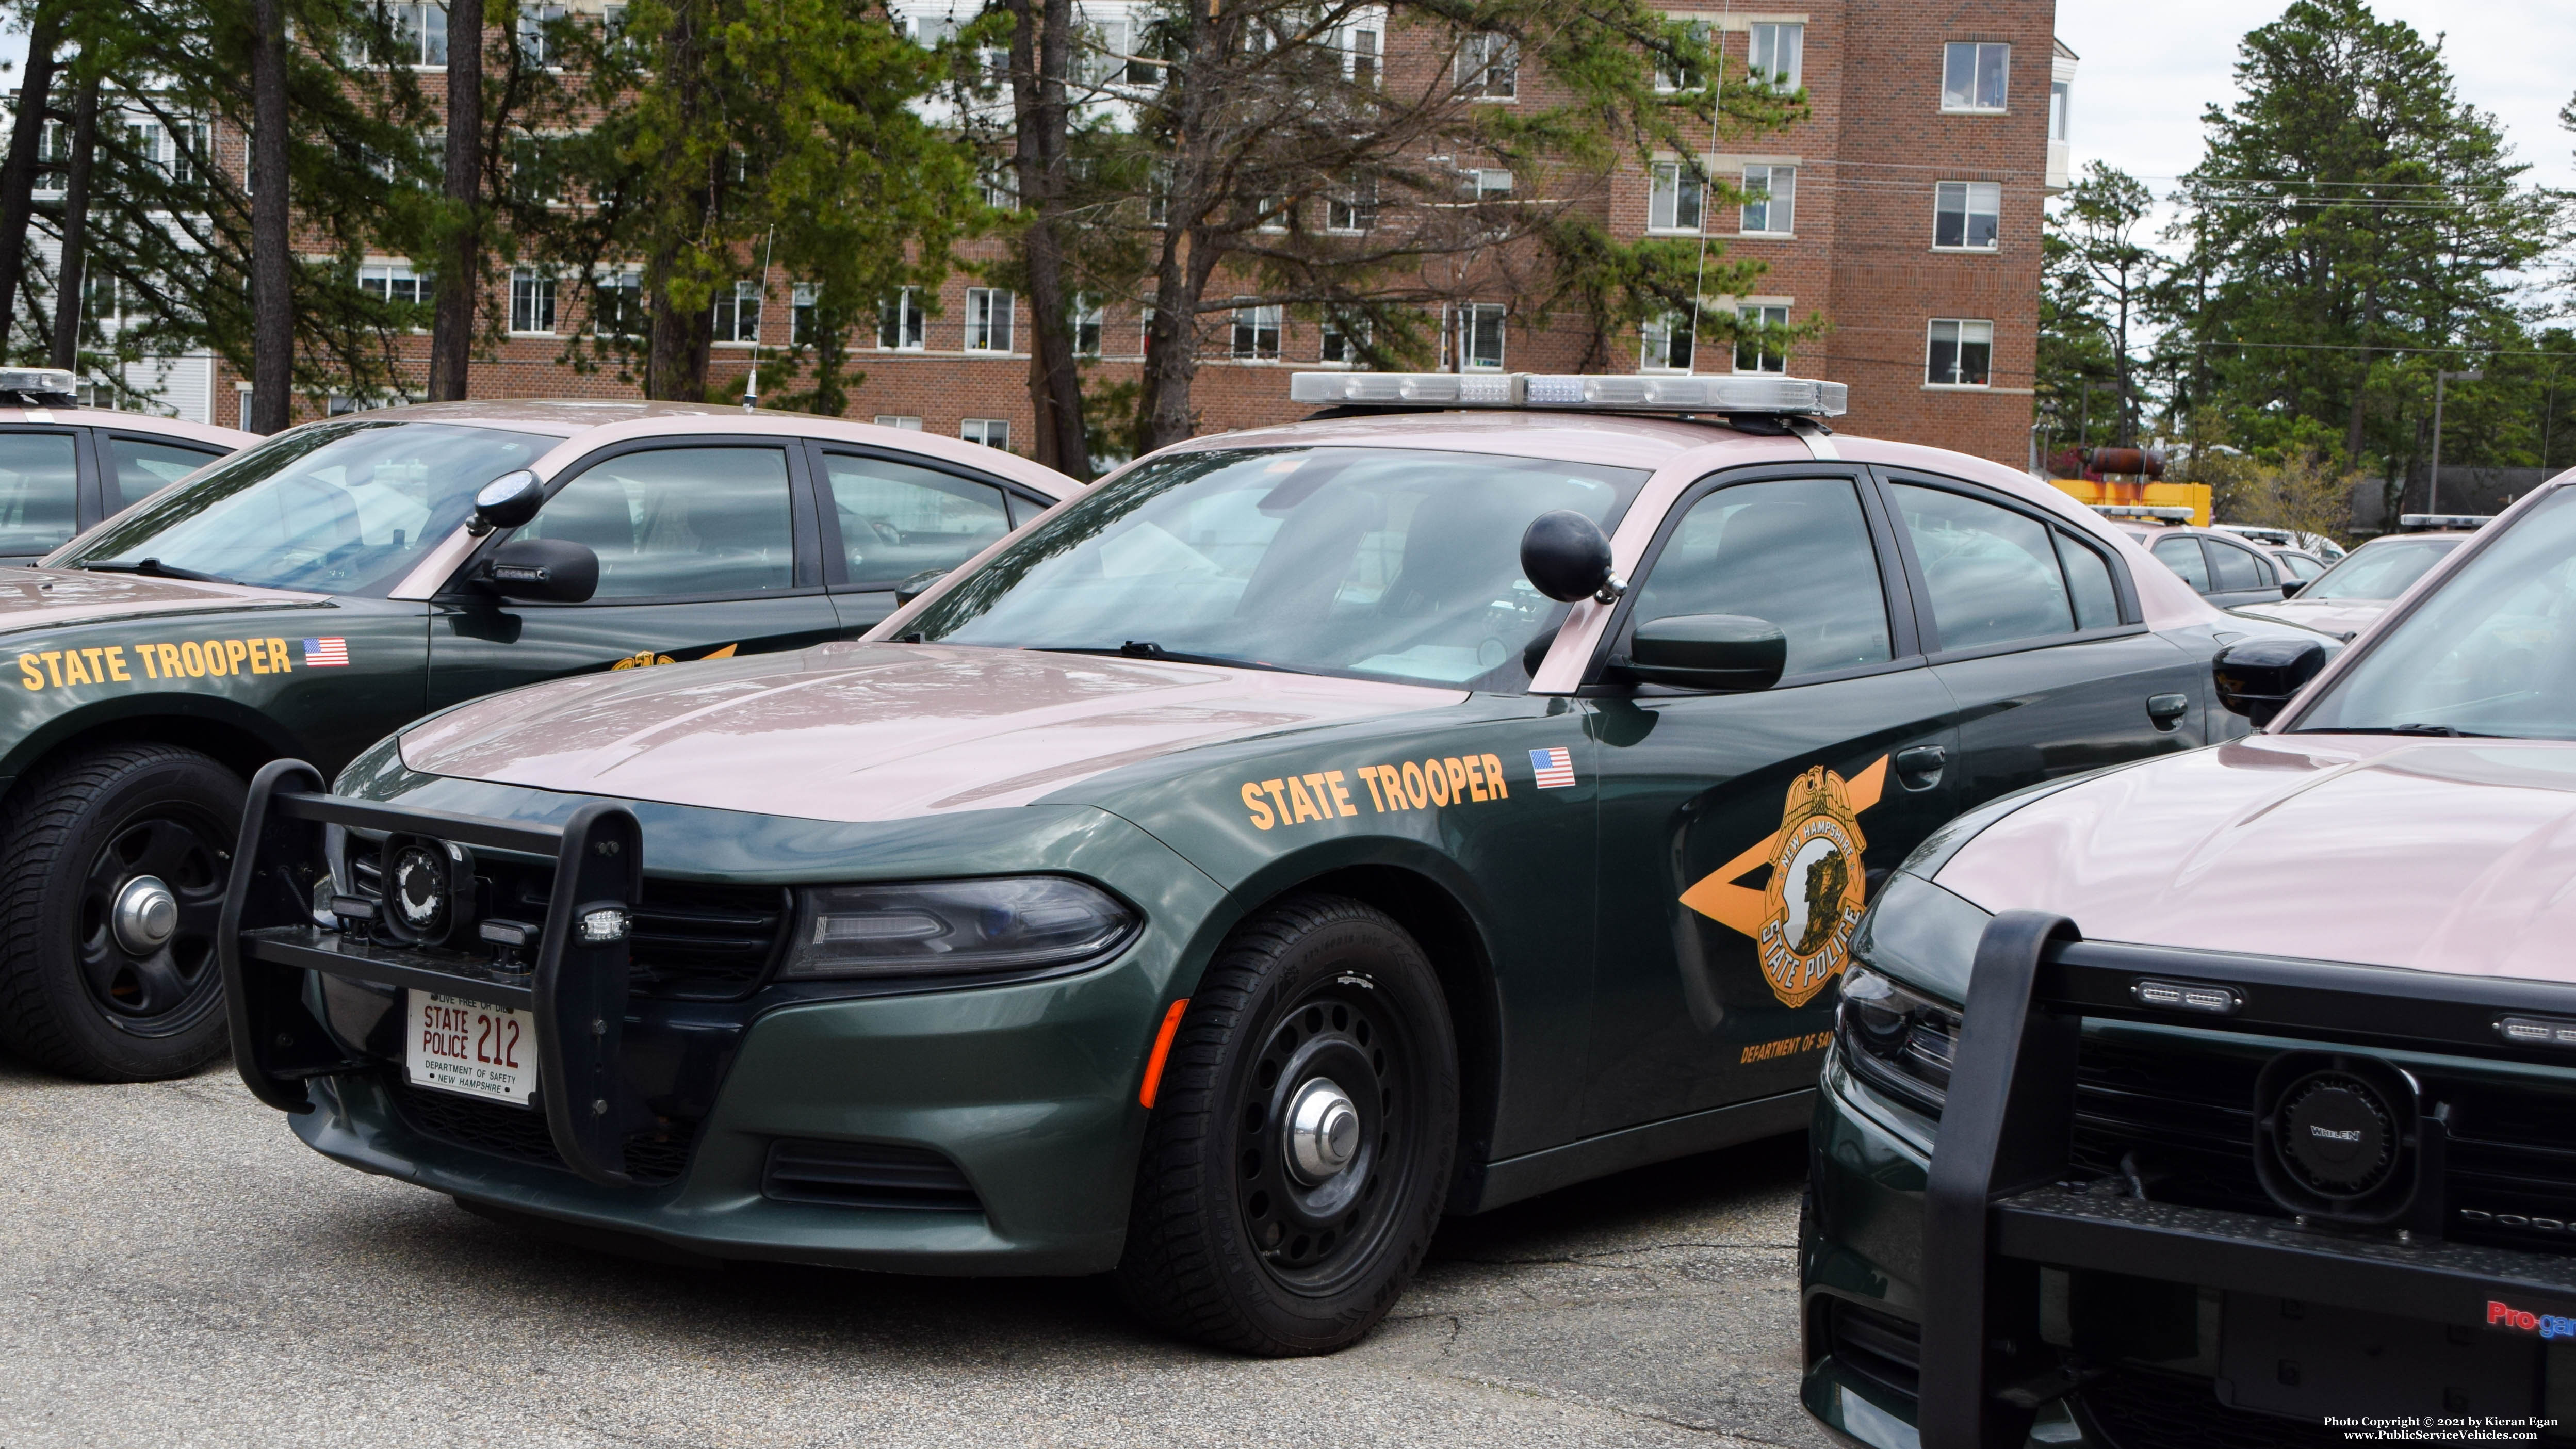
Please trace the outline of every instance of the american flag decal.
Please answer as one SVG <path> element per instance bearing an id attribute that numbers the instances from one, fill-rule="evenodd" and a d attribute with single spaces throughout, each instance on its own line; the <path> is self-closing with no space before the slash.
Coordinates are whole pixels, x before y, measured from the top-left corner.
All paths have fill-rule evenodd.
<path id="1" fill-rule="evenodd" d="M 348 666 L 350 659 L 345 637 L 307 638 L 302 641 L 303 664 L 308 667 L 331 666 Z"/>
<path id="2" fill-rule="evenodd" d="M 1576 781 L 1569 751 L 1563 746 L 1541 749 L 1533 749 L 1529 752 L 1539 789 L 1573 787 Z"/>

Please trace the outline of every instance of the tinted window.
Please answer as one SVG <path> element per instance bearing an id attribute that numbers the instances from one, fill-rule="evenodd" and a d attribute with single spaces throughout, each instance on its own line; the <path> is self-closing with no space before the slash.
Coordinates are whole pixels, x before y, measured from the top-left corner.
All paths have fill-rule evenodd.
<path id="1" fill-rule="evenodd" d="M 2210 557 L 2216 589 L 2223 591 L 2260 589 L 2276 582 L 2270 570 L 2251 550 L 2210 539 L 2204 541 Z"/>
<path id="2" fill-rule="evenodd" d="M 1008 532 L 1009 522 L 1001 489 L 906 464 L 860 456 L 826 455 L 824 466 L 852 585 L 889 589 L 917 572 L 950 569 Z"/>
<path id="3" fill-rule="evenodd" d="M 2299 595 L 2309 599 L 2394 600 L 2461 541 L 2457 536 L 2375 541 L 2353 552 Z"/>
<path id="4" fill-rule="evenodd" d="M 0 554 L 32 554 L 45 552 L 68 540 L 77 530 L 77 467 L 73 440 L 68 434 L 0 433 Z"/>
<path id="5" fill-rule="evenodd" d="M 2113 626 L 2121 623 L 2115 586 L 2108 562 L 2099 552 L 2061 533 L 2056 539 L 2057 549 L 2066 575 L 2079 629 L 2089 629 Z"/>
<path id="6" fill-rule="evenodd" d="M 1788 640 L 1786 675 L 1793 676 L 1888 660 L 1893 652 L 1876 556 L 1853 484 L 1839 479 L 1745 483 L 1715 491 L 1692 505 L 1670 536 L 1639 593 L 1631 617 L 1641 621 L 1680 615 L 1727 614 L 1762 618 L 1780 627 Z"/>
<path id="7" fill-rule="evenodd" d="M 2210 578 L 2198 539 L 2191 535 L 2168 535 L 2156 543 L 2152 550 L 2154 557 L 2165 564 L 2196 592 L 2205 594 L 2211 591 Z"/>
<path id="8" fill-rule="evenodd" d="M 1912 485 L 1898 485 L 1894 491 L 1926 580 L 1942 650 L 1972 648 L 2073 632 L 2075 620 L 2048 528 L 2025 515 L 1960 495 Z"/>
<path id="9" fill-rule="evenodd" d="M 2314 579 L 2323 572 L 2322 565 L 2301 554 L 2281 554 L 2275 556 L 2278 563 L 2296 578 L 2303 580 Z"/>
<path id="10" fill-rule="evenodd" d="M 520 535 L 586 543 L 598 553 L 602 566 L 596 600 L 740 594 L 789 589 L 794 582 L 791 506 L 785 454 L 776 448 L 668 448 L 624 454 L 593 465 L 556 493 Z"/>
<path id="11" fill-rule="evenodd" d="M 115 513 L 157 492 L 220 457 L 219 453 L 161 443 L 118 438 L 109 441 L 115 471 L 106 504 L 108 513 Z"/>

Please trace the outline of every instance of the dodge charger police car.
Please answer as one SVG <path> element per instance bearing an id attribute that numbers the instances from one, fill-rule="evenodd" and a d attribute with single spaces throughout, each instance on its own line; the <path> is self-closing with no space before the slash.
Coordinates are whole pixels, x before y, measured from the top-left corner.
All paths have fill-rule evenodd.
<path id="1" fill-rule="evenodd" d="M 158 1078 L 195 1069 L 224 1048 L 214 929 L 246 780 L 265 760 L 296 756 L 335 768 L 388 730 L 433 708 L 534 679 L 853 637 L 890 613 L 900 581 L 957 562 L 1079 486 L 1048 468 L 963 442 L 838 421 L 658 404 L 499 402 L 431 405 L 312 423 L 263 441 L 170 491 L 154 493 L 29 569 L 0 569 L 0 1044 L 35 1062 L 95 1080 Z M 0 461 L 16 437 L 54 438 L 54 431 L 12 433 L 0 417 Z M 121 466 L 126 439 L 101 439 Z"/>
<path id="2" fill-rule="evenodd" d="M 1812 1211 L 1801 1237 L 1810 1409 L 1848 1437 L 1885 1449 L 2039 1443 L 2120 1446 L 2337 1443 L 2364 1419 L 2459 1442 L 2557 1437 L 2576 1409 L 2576 971 L 2566 954 L 2576 917 L 2576 474 L 2563 474 L 2432 565 L 2432 572 L 2323 674 L 2316 645 L 2244 640 L 2216 660 L 2215 687 L 2265 728 L 2219 748 L 2143 762 L 1989 803 L 1942 830 L 1899 868 L 1857 933 L 1813 1131 Z"/>
<path id="3" fill-rule="evenodd" d="M 955 572 L 857 643 L 541 685 L 438 713 L 365 752 L 326 795 L 319 770 L 274 764 L 255 785 L 223 937 L 241 1073 L 322 1154 L 478 1203 L 704 1253 L 948 1273 L 1118 1273 L 1132 1302 L 1173 1330 L 1255 1353 L 1325 1352 L 1363 1334 L 1399 1295 L 1439 1217 L 1804 1124 L 1852 925 L 1891 864 L 1964 805 L 2080 770 L 2202 746 L 2215 730 L 2207 662 L 2223 640 L 2270 628 L 2219 615 L 2094 515 L 2004 466 L 1934 449 L 1830 436 L 1841 386 L 1785 379 L 1302 374 L 1313 421 L 1179 444 L 1137 462 Z"/>

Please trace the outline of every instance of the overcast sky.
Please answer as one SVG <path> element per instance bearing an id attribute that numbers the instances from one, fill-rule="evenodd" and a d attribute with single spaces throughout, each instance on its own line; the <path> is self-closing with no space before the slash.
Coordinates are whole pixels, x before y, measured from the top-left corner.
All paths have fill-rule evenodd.
<path id="1" fill-rule="evenodd" d="M 2076 165 L 2098 159 L 2127 170 L 2161 193 L 2199 160 L 2202 147 L 2201 113 L 2207 104 L 2227 105 L 2238 96 L 2232 74 L 2242 34 L 2279 16 L 2288 0 L 2058 0 L 2057 35 L 2082 58 L 2075 87 L 2072 141 Z M 2518 159 L 2532 164 L 2526 180 L 2558 187 L 2576 186 L 2576 137 L 2559 125 L 2556 115 L 2576 91 L 2576 0 L 2372 0 L 2379 16 L 2404 20 L 2429 37 L 2438 36 L 2463 100 L 2496 116 Z"/>

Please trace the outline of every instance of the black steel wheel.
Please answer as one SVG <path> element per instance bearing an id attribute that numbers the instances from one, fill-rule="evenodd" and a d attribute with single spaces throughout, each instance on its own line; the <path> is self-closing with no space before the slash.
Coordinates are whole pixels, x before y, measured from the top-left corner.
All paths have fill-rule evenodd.
<path id="1" fill-rule="evenodd" d="M 1148 1133 L 1120 1276 L 1126 1297 L 1143 1315 L 1176 1332 L 1242 1351 L 1273 1355 L 1328 1353 L 1357 1340 L 1393 1306 L 1418 1266 L 1445 1201 L 1456 1130 L 1456 1049 L 1441 987 L 1418 945 L 1389 917 L 1355 900 L 1312 895 L 1279 902 L 1240 929 L 1207 971 L 1176 1035 Z"/>
<path id="2" fill-rule="evenodd" d="M 100 749 L 39 767 L 11 794 L 0 829 L 0 1042 L 38 1063 L 69 1074 L 104 1081 L 151 1080 L 186 1074 L 221 1053 L 225 1034 L 215 934 L 245 791 L 239 779 L 204 754 L 172 746 L 139 744 Z"/>

